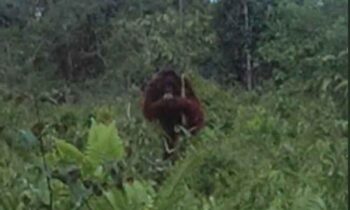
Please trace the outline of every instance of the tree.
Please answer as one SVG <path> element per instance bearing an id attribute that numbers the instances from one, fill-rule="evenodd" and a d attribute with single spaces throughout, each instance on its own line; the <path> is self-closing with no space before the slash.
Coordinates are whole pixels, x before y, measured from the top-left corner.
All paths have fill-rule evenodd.
<path id="1" fill-rule="evenodd" d="M 266 25 L 265 21 L 270 9 L 273 5 L 273 0 L 256 1 L 244 0 L 221 0 L 218 5 L 217 15 L 215 23 L 215 27 L 219 37 L 219 43 L 222 50 L 223 63 L 226 69 L 221 74 L 225 75 L 228 83 L 232 83 L 232 81 L 239 81 L 249 89 L 252 89 L 257 79 L 257 71 L 261 71 L 263 69 L 257 69 L 256 64 L 262 62 L 260 58 L 256 55 L 257 43 L 261 38 L 262 32 L 266 29 Z"/>

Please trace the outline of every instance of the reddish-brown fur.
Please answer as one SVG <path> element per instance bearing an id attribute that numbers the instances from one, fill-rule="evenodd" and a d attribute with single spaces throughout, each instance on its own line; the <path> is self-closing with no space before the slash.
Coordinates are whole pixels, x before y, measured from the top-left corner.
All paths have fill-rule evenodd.
<path id="1" fill-rule="evenodd" d="M 178 132 L 174 131 L 176 126 L 180 125 L 188 130 L 192 134 L 194 134 L 203 127 L 204 119 L 203 113 L 200 102 L 196 96 L 190 83 L 186 78 L 184 79 L 185 89 L 185 97 L 181 97 L 181 86 L 182 88 L 181 78 L 171 69 L 169 70 L 164 70 L 155 74 L 144 89 L 142 107 L 145 118 L 150 121 L 158 121 L 168 136 L 168 140 L 167 142 L 170 149 L 175 148 L 178 140 Z M 183 124 L 182 116 L 184 115 L 186 124 Z M 165 150 L 165 156 L 169 155 Z M 169 97 L 164 97 L 167 95 L 172 95 Z"/>

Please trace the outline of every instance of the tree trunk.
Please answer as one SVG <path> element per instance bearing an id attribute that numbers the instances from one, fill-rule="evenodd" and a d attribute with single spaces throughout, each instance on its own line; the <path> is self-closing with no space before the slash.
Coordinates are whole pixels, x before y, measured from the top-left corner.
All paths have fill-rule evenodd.
<path id="1" fill-rule="evenodd" d="M 144 16 L 143 15 L 143 2 L 140 0 L 139 0 L 138 4 L 139 2 L 139 9 L 140 17 Z"/>
<path id="2" fill-rule="evenodd" d="M 179 0 L 178 2 L 179 6 L 179 12 L 180 18 L 180 22 L 181 32 L 183 29 L 183 0 Z"/>
<path id="3" fill-rule="evenodd" d="M 251 90 L 252 88 L 252 73 L 251 60 L 250 46 L 251 38 L 250 40 L 251 34 L 251 32 L 249 22 L 249 13 L 247 0 L 244 0 L 242 1 L 243 5 L 243 10 L 245 22 L 245 30 L 246 36 L 249 36 L 246 39 L 245 47 L 246 57 L 246 81 L 248 90 Z"/>

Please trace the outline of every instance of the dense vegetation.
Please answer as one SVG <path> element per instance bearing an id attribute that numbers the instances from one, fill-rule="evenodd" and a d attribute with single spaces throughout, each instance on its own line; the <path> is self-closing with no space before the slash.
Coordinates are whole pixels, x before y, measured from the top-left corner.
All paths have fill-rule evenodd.
<path id="1" fill-rule="evenodd" d="M 0 210 L 43 209 L 53 210 L 66 209 L 102 209 L 197 210 L 262 209 L 308 210 L 346 209 L 348 197 L 347 182 L 348 140 L 348 24 L 346 0 L 222 0 L 214 1 L 192 0 L 167 0 L 161 1 L 139 0 L 53 0 L 41 1 L 1 0 L 0 8 Z M 189 76 L 204 106 L 206 117 L 206 126 L 198 135 L 182 137 L 179 160 L 173 164 L 162 160 L 162 132 L 157 125 L 147 123 L 140 112 L 140 86 L 151 76 L 156 66 L 172 63 Z"/>

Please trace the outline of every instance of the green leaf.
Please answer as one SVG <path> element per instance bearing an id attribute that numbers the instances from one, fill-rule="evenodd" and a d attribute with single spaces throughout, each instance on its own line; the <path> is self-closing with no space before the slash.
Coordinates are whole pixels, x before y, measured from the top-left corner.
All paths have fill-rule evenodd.
<path id="1" fill-rule="evenodd" d="M 323 59 L 320 59 L 324 62 L 331 61 L 329 60 L 334 60 L 337 58 L 333 55 L 327 55 L 321 58 Z"/>
<path id="2" fill-rule="evenodd" d="M 347 90 L 348 84 L 348 80 L 346 80 L 348 79 L 344 80 L 337 85 L 334 90 L 337 91 L 343 88 L 346 88 Z"/>
<path id="3" fill-rule="evenodd" d="M 322 83 L 321 90 L 323 91 L 327 91 L 327 90 L 329 86 L 332 81 L 331 79 L 325 79 Z"/>
<path id="4" fill-rule="evenodd" d="M 139 209 L 152 205 L 153 201 L 152 197 L 154 196 L 154 192 L 153 189 L 149 183 L 137 181 L 132 182 L 134 183 L 129 184 L 125 184 L 125 190 L 129 205 L 133 205 L 134 207 Z"/>
<path id="5" fill-rule="evenodd" d="M 293 201 L 291 209 L 296 210 L 302 209 L 319 210 L 323 210 L 327 209 L 327 207 L 325 203 L 321 197 L 313 192 L 311 188 L 308 186 L 304 189 L 299 189 L 296 194 L 296 199 Z"/>
<path id="6" fill-rule="evenodd" d="M 89 131 L 88 138 L 87 147 L 85 153 L 87 159 L 91 161 L 93 167 L 95 168 L 99 165 L 107 161 L 111 161 L 120 160 L 124 154 L 124 150 L 122 142 L 119 136 L 115 127 L 115 123 L 113 121 L 109 126 L 99 123 L 94 123 Z"/>
<path id="7" fill-rule="evenodd" d="M 59 154 L 63 160 L 75 163 L 79 165 L 83 165 L 84 163 L 84 154 L 80 151 L 73 145 L 63 140 L 57 139 L 56 142 L 56 144 Z"/>
<path id="8" fill-rule="evenodd" d="M 158 193 L 158 195 L 156 203 L 157 209 L 161 210 L 163 209 L 167 209 L 173 205 L 178 199 L 181 199 L 177 196 L 173 196 L 178 186 L 180 186 L 180 182 L 182 181 L 185 176 L 189 175 L 191 171 L 194 171 L 194 168 L 199 165 L 202 160 L 203 155 L 196 154 L 198 155 L 192 154 L 194 155 L 190 157 L 183 162 L 174 169 L 172 174 L 166 181 L 163 185 Z"/>
<path id="9" fill-rule="evenodd" d="M 111 209 L 118 210 L 127 209 L 127 200 L 125 194 L 124 194 L 119 190 L 113 190 L 109 191 L 105 191 L 104 193 L 104 196 L 108 202 L 108 204 L 113 208 Z"/>

